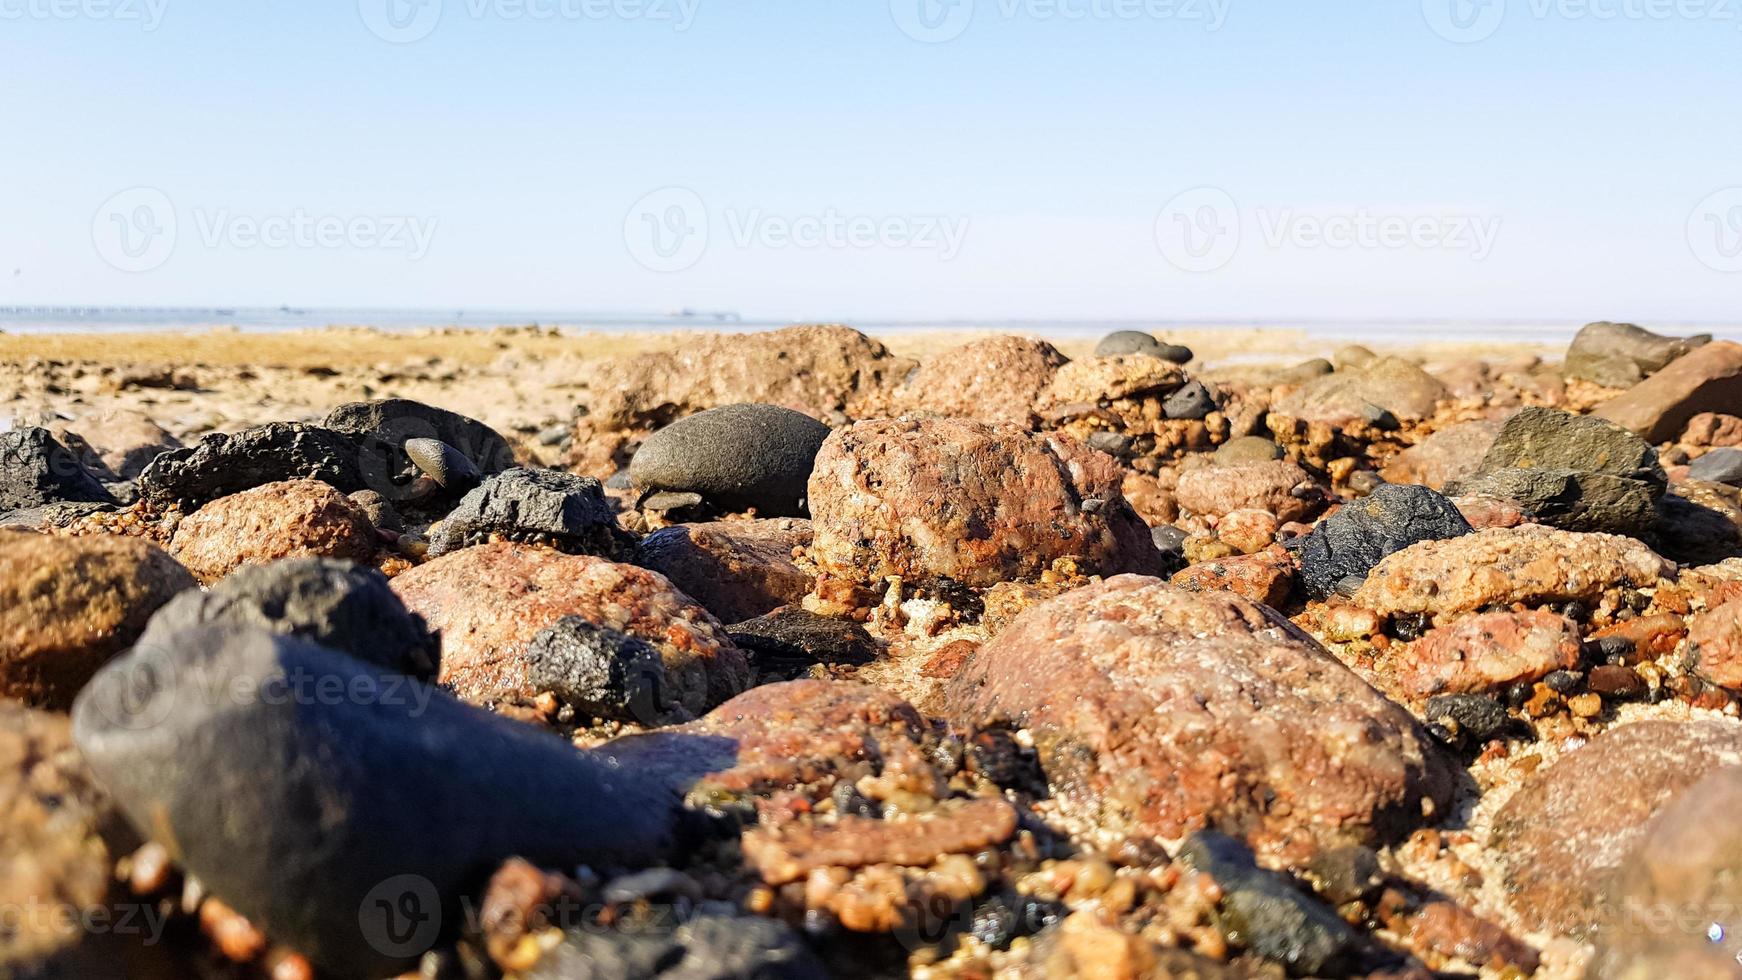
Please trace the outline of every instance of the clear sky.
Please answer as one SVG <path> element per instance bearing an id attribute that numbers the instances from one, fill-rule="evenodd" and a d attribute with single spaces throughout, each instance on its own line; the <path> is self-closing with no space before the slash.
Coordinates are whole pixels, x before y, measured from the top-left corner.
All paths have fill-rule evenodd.
<path id="1" fill-rule="evenodd" d="M 530 0 L 0 0 L 0 304 L 262 305 L 599 310 L 731 309 L 756 318 L 1394 318 L 1742 321 L 1742 0 Z"/>

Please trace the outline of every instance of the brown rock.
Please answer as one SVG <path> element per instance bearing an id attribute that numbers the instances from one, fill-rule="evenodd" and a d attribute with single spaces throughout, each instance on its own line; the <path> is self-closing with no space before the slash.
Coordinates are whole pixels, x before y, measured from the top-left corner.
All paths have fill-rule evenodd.
<path id="1" fill-rule="evenodd" d="M 1012 336 L 996 336 L 978 340 L 927 359 L 895 396 L 900 411 L 1018 424 L 1028 427 L 1043 393 L 1052 382 L 1055 372 L 1069 360 L 1050 344 L 1042 340 Z"/>
<path id="2" fill-rule="evenodd" d="M 65 537 L 11 532 L 0 534 L 0 696 L 39 706 L 66 710 L 79 690 L 102 665 L 134 643 L 155 611 L 182 590 L 197 586 L 189 572 L 157 547 L 140 539 L 105 536 Z"/>
<path id="3" fill-rule="evenodd" d="M 1413 363 L 1394 357 L 1382 357 L 1358 367 L 1322 376 L 1277 399 L 1273 406 L 1274 412 L 1308 421 L 1320 421 L 1336 424 L 1370 419 L 1375 408 L 1387 411 L 1399 421 L 1416 421 L 1432 415 L 1439 401 L 1448 396 L 1445 386 Z"/>
<path id="4" fill-rule="evenodd" d="M 1294 557 L 1282 546 L 1273 546 L 1263 552 L 1248 556 L 1239 556 L 1197 563 L 1172 576 L 1172 584 L 1191 591 L 1226 590 L 1256 602 L 1275 607 L 1284 604 L 1293 588 L 1297 573 Z"/>
<path id="5" fill-rule="evenodd" d="M 639 564 L 661 574 L 725 624 L 734 624 L 764 615 L 783 605 L 795 604 L 811 591 L 815 579 L 793 561 L 794 549 L 809 546 L 812 535 L 810 522 L 796 519 L 773 519 L 672 526 L 656 532 L 641 542 Z"/>
<path id="6" fill-rule="evenodd" d="M 1661 371 L 1598 408 L 1594 414 L 1631 430 L 1653 443 L 1667 442 L 1681 434 L 1693 417 L 1703 412 L 1725 411 L 1742 402 L 1742 344 L 1726 341 L 1716 341 L 1699 348 L 1671 363 Z"/>
<path id="7" fill-rule="evenodd" d="M 1417 484 L 1440 490 L 1450 483 L 1467 477 L 1475 473 L 1499 432 L 1503 422 L 1499 420 L 1479 420 L 1457 424 L 1435 432 L 1420 443 L 1392 457 L 1380 472 L 1387 482 L 1401 484 Z"/>
<path id="8" fill-rule="evenodd" d="M 1413 696 L 1424 697 L 1447 693 L 1480 693 L 1500 689 L 1521 681 L 1533 682 L 1556 670 L 1577 667 L 1582 648 L 1577 623 L 1545 609 L 1521 613 L 1507 612 L 1484 613 L 1459 619 L 1454 624 L 1430 631 L 1400 653 L 1398 684 Z"/>
<path id="9" fill-rule="evenodd" d="M 746 858 L 768 884 L 781 885 L 802 879 L 813 871 L 830 868 L 856 868 L 880 864 L 927 866 L 943 855 L 972 853 L 1008 841 L 1017 828 L 1017 814 L 1010 804 L 997 797 L 947 802 L 934 810 L 900 821 L 846 815 L 833 824 L 794 823 L 781 826 L 753 828 L 745 833 L 741 844 Z"/>
<path id="10" fill-rule="evenodd" d="M 1322 506 L 1322 499 L 1309 475 L 1298 465 L 1287 459 L 1231 466 L 1208 466 L 1181 473 L 1175 496 L 1182 509 L 1199 515 L 1220 517 L 1237 510 L 1254 509 L 1268 511 L 1283 521 L 1297 521 L 1309 516 Z"/>
<path id="11" fill-rule="evenodd" d="M 1121 472 L 1112 459 L 1063 436 L 1034 436 L 1013 425 L 990 425 L 967 420 L 906 418 L 859 423 L 834 433 L 819 452 L 809 486 L 815 533 L 811 553 L 820 573 L 847 582 L 875 585 L 892 575 L 919 586 L 944 580 L 976 587 L 1031 578 L 1064 565 L 1075 571 L 1106 574 L 1156 568 L 1160 560 L 1148 530 L 1121 494 Z"/>
<path id="12" fill-rule="evenodd" d="M 1517 527 L 1528 522 L 1528 517 L 1517 502 L 1500 498 L 1477 495 L 1464 495 L 1451 498 L 1454 505 L 1475 530 Z"/>
<path id="13" fill-rule="evenodd" d="M 49 427 L 64 442 L 69 431 L 76 434 L 78 440 L 93 451 L 104 467 L 121 479 L 136 479 L 147 465 L 161 453 L 183 447 L 181 442 L 144 413 L 126 409 L 111 409 L 86 413 L 72 422 Z"/>
<path id="14" fill-rule="evenodd" d="M 1714 721 L 1646 721 L 1613 729 L 1527 778 L 1494 819 L 1489 842 L 1505 870 L 1504 883 L 1515 915 L 1530 929 L 1585 936 L 1604 916 L 1604 897 L 1631 850 L 1643 840 L 1661 811 L 1682 793 L 1716 769 L 1742 764 L 1742 724 Z"/>
<path id="15" fill-rule="evenodd" d="M 326 483 L 313 480 L 296 480 L 268 484 L 214 500 L 180 522 L 169 550 L 204 583 L 210 584 L 244 564 L 259 564 L 292 557 L 327 557 L 366 563 L 372 558 L 378 538 L 362 507 Z"/>
<path id="16" fill-rule="evenodd" d="M 1742 446 L 1742 419 L 1734 415 L 1709 412 L 1702 412 L 1692 417 L 1678 442 L 1689 447 L 1714 448 Z"/>
<path id="17" fill-rule="evenodd" d="M 1041 401 L 1042 410 L 1056 412 L 1065 406 L 1087 404 L 1145 396 L 1163 397 L 1184 385 L 1187 379 L 1183 371 L 1176 365 L 1160 358 L 1137 355 L 1126 355 L 1087 359 L 1071 362 L 1058 370 Z"/>
<path id="18" fill-rule="evenodd" d="M 1688 650 L 1700 675 L 1717 685 L 1734 690 L 1742 689 L 1742 599 L 1733 599 L 1693 618 L 1688 628 Z"/>
<path id="19" fill-rule="evenodd" d="M 1451 769 L 1408 714 L 1374 690 L 1275 612 L 1227 592 L 1191 593 L 1149 578 L 1122 576 L 1074 591 L 1031 611 L 985 645 L 949 687 L 951 706 L 962 719 L 977 725 L 1012 723 L 1032 731 L 1054 793 L 1067 812 L 1113 833 L 1174 838 L 1206 826 L 1244 836 L 1297 860 L 1323 844 L 1388 840 L 1406 832 L 1450 797 Z"/>
<path id="20" fill-rule="evenodd" d="M 1673 572 L 1673 567 L 1640 542 L 1623 536 L 1563 531 L 1533 524 L 1515 528 L 1489 529 L 1453 539 L 1422 542 L 1387 557 L 1373 570 L 1352 601 L 1385 614 L 1426 612 L 1441 622 L 1459 613 L 1515 603 L 1542 604 L 1572 600 L 1591 601 L 1621 587 L 1647 587 Z"/>
<path id="21" fill-rule="evenodd" d="M 647 641 L 661 654 L 666 692 L 691 713 L 697 715 L 742 691 L 749 681 L 748 662 L 712 616 L 655 572 L 590 556 L 576 556 L 509 543 L 496 543 L 450 553 L 396 577 L 391 584 L 406 606 L 442 634 L 443 648 L 439 682 L 472 703 L 526 702 L 538 694 L 528 677 L 527 646 L 539 632 L 568 615 Z"/>
<path id="22" fill-rule="evenodd" d="M 1254 509 L 1235 510 L 1223 516 L 1216 526 L 1217 538 L 1243 554 L 1254 554 L 1263 550 L 1275 543 L 1281 522 L 1274 514 L 1266 510 Z"/>

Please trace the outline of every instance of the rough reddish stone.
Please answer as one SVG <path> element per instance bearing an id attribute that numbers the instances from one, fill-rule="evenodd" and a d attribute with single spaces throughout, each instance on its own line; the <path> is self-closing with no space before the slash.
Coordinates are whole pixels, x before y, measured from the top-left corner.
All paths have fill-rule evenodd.
<path id="1" fill-rule="evenodd" d="M 1188 567 L 1171 577 L 1173 584 L 1191 591 L 1226 590 L 1269 606 L 1280 606 L 1285 603 L 1294 586 L 1297 570 L 1294 557 L 1279 544 L 1257 554 L 1203 562 Z"/>
<path id="2" fill-rule="evenodd" d="M 1720 448 L 1742 446 L 1742 419 L 1734 415 L 1709 412 L 1702 412 L 1692 417 L 1678 441 L 1684 445 L 1692 447 Z"/>
<path id="3" fill-rule="evenodd" d="M 1012 336 L 997 336 L 977 340 L 927 359 L 895 396 L 900 411 L 1029 425 L 1042 396 L 1053 380 L 1055 372 L 1069 360 L 1052 345 L 1042 340 Z"/>
<path id="4" fill-rule="evenodd" d="M 1389 483 L 1422 485 L 1439 491 L 1450 483 L 1467 477 L 1475 473 L 1499 432 L 1503 422 L 1499 420 L 1476 420 L 1455 425 L 1437 431 L 1416 445 L 1393 456 L 1380 472 L 1383 477 Z"/>
<path id="5" fill-rule="evenodd" d="M 1275 542 L 1281 523 L 1277 516 L 1266 510 L 1247 509 L 1233 511 L 1223 517 L 1217 524 L 1215 530 L 1218 539 L 1243 554 L 1254 554 L 1267 548 Z"/>
<path id="6" fill-rule="evenodd" d="M 363 563 L 370 561 L 379 538 L 362 507 L 326 483 L 313 480 L 296 480 L 268 484 L 214 500 L 180 522 L 169 550 L 205 584 L 213 582 L 244 564 L 259 564 L 292 557 L 327 557 Z"/>
<path id="7" fill-rule="evenodd" d="M 1015 724 L 1032 731 L 1054 793 L 1069 813 L 1115 833 L 1173 838 L 1206 826 L 1238 834 L 1296 860 L 1323 844 L 1394 839 L 1449 799 L 1453 770 L 1413 720 L 1275 612 L 1227 592 L 1191 593 L 1149 578 L 1122 576 L 1068 593 L 1027 613 L 985 644 L 949 687 L 950 704 L 962 720 L 978 725 Z"/>
<path id="8" fill-rule="evenodd" d="M 181 591 L 197 586 L 189 572 L 157 547 L 141 539 L 105 536 L 67 537 L 9 532 L 0 534 L 0 696 L 39 706 L 66 709 L 79 690 L 102 665 L 132 644 L 154 612 Z"/>
<path id="9" fill-rule="evenodd" d="M 1281 521 L 1298 521 L 1317 511 L 1323 502 L 1309 475 L 1296 463 L 1286 460 L 1271 461 L 1228 466 L 1206 466 L 1180 474 L 1175 496 L 1182 509 L 1202 516 L 1221 517 L 1237 510 L 1258 509 L 1274 514 Z"/>
<path id="10" fill-rule="evenodd" d="M 1684 791 L 1718 768 L 1742 765 L 1742 724 L 1714 721 L 1646 721 L 1613 729 L 1527 778 L 1494 818 L 1489 842 L 1505 870 L 1504 884 L 1516 917 L 1530 929 L 1583 936 L 1602 920 L 1604 897 L 1629 853 L 1643 840 L 1660 813 Z"/>
<path id="11" fill-rule="evenodd" d="M 1742 344 L 1726 341 L 1714 341 L 1674 361 L 1661 371 L 1599 407 L 1594 414 L 1631 430 L 1653 443 L 1667 442 L 1680 435 L 1693 417 L 1701 413 L 1726 411 L 1742 403 Z"/>
<path id="12" fill-rule="evenodd" d="M 394 578 L 393 591 L 443 637 L 439 682 L 473 703 L 523 702 L 537 696 L 528 676 L 527 648 L 538 632 L 571 615 L 646 641 L 660 652 L 668 693 L 687 710 L 697 715 L 742 691 L 750 679 L 745 654 L 728 639 L 717 620 L 655 572 L 590 556 L 576 556 L 504 542 L 452 552 Z"/>
<path id="13" fill-rule="evenodd" d="M 1013 425 L 989 425 L 968 420 L 903 418 L 859 423 L 833 433 L 818 455 L 810 483 L 810 503 L 815 531 L 811 554 L 821 573 L 846 582 L 874 585 L 893 575 L 920 586 L 942 580 L 978 587 L 1036 577 L 1065 563 L 1075 571 L 1107 574 L 1155 569 L 1161 560 L 1149 532 L 1122 495 L 1120 469 L 1112 459 L 1063 436 L 1035 436 Z"/>
<path id="14" fill-rule="evenodd" d="M 838 867 L 853 868 L 882 864 L 926 866 L 942 855 L 970 853 L 1007 841 L 1017 829 L 1017 813 L 1011 805 L 998 797 L 948 802 L 934 810 L 900 821 L 846 816 L 831 824 L 791 824 L 750 829 L 743 837 L 742 846 L 746 858 L 768 884 L 779 885 L 800 880 L 814 870 Z"/>
<path id="15" fill-rule="evenodd" d="M 1400 655 L 1398 683 L 1413 696 L 1424 697 L 1446 693 L 1477 693 L 1500 689 L 1517 682 L 1538 680 L 1555 670 L 1576 668 L 1580 660 L 1581 646 L 1577 623 L 1545 609 L 1520 613 L 1508 612 L 1485 613 L 1459 619 L 1452 625 L 1435 629 L 1408 645 Z"/>
<path id="16" fill-rule="evenodd" d="M 1156 357 L 1129 355 L 1085 359 L 1072 362 L 1059 369 L 1041 400 L 1042 411 L 1055 412 L 1072 405 L 1085 405 L 1143 396 L 1161 397 L 1183 386 L 1187 379 L 1182 369 L 1170 362 Z"/>
<path id="17" fill-rule="evenodd" d="M 1352 369 L 1340 371 L 1312 380 L 1275 401 L 1273 411 L 1307 421 L 1319 421 L 1337 424 L 1369 419 L 1374 408 L 1384 409 L 1401 421 L 1416 421 L 1432 415 L 1438 402 L 1447 396 L 1446 386 L 1414 364 L 1394 357 L 1382 357 Z"/>
<path id="18" fill-rule="evenodd" d="M 809 546 L 812 537 L 811 522 L 797 519 L 773 519 L 670 526 L 643 539 L 637 564 L 659 572 L 725 624 L 734 624 L 764 615 L 781 606 L 798 603 L 811 589 L 815 579 L 793 561 L 794 549 Z"/>
<path id="19" fill-rule="evenodd" d="M 1733 599 L 1693 618 L 1688 628 L 1688 648 L 1700 675 L 1720 686 L 1732 689 L 1742 689 L 1742 599 Z"/>
<path id="20" fill-rule="evenodd" d="M 1494 497 L 1474 495 L 1451 497 L 1455 506 L 1475 530 L 1517 527 L 1528 522 L 1528 517 L 1517 502 Z"/>
<path id="21" fill-rule="evenodd" d="M 1491 529 L 1452 539 L 1423 542 L 1387 557 L 1373 571 L 1353 598 L 1355 603 L 1383 613 L 1427 613 L 1440 620 L 1459 613 L 1515 603 L 1540 604 L 1573 600 L 1589 601 L 1624 586 L 1649 587 L 1671 573 L 1674 567 L 1635 539 L 1614 535 L 1563 531 L 1538 525 L 1513 528 Z"/>

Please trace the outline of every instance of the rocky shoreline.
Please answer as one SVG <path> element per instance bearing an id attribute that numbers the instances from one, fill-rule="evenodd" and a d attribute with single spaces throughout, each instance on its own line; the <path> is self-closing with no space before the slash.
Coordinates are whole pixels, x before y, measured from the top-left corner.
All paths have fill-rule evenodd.
<path id="1" fill-rule="evenodd" d="M 360 337 L 273 360 L 115 361 L 42 345 L 0 369 L 0 695 L 0 916 L 0 977 L 885 977 L 1737 977 L 1742 839 L 1726 822 L 1742 783 L 1742 344 L 1591 323 L 1563 354 L 1336 350 L 1333 357 L 1240 362 L 1193 339 L 1121 332 L 1089 345 L 994 335 L 896 346 L 835 325 L 602 350 L 539 330 L 408 341 L 388 364 Z"/>

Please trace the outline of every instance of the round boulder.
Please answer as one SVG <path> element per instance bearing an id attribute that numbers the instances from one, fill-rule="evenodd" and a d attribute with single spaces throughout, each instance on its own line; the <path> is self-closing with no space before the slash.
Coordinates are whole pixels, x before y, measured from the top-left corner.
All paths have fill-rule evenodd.
<path id="1" fill-rule="evenodd" d="M 755 510 L 763 517 L 805 517 L 806 487 L 817 452 L 829 434 L 829 427 L 805 414 L 775 405 L 742 403 L 709 410 L 674 423 L 648 437 L 630 462 L 630 477 L 642 490 L 697 493 L 714 506 L 729 511 Z"/>
<path id="2" fill-rule="evenodd" d="M 313 480 L 295 480 L 269 484 L 220 498 L 181 521 L 171 542 L 171 552 L 203 582 L 210 584 L 246 564 L 261 564 L 290 557 L 327 557 L 365 563 L 372 557 L 378 537 L 361 507 L 327 483 Z"/>

